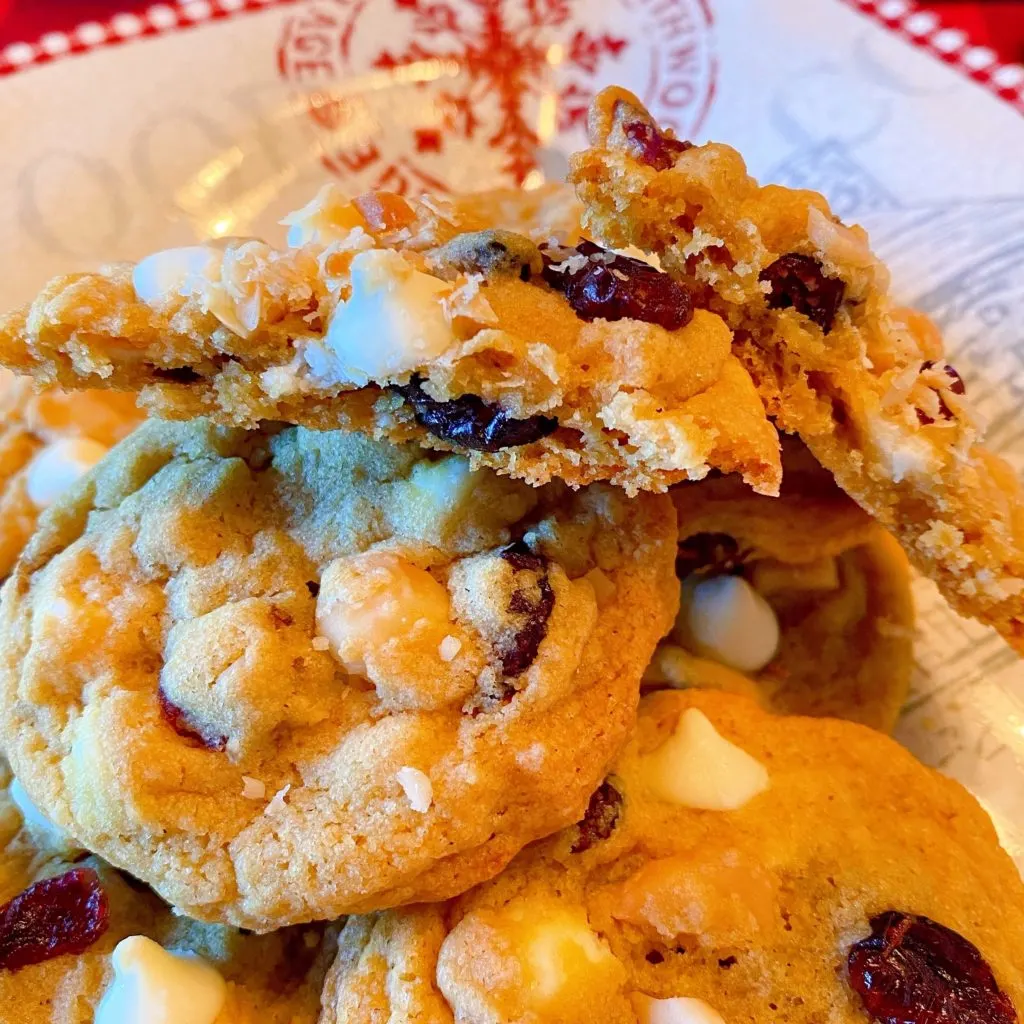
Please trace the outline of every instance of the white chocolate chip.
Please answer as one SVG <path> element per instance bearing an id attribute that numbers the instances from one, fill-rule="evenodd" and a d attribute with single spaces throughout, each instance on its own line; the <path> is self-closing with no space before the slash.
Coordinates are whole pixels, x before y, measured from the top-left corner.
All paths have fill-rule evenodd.
<path id="1" fill-rule="evenodd" d="M 392 552 L 372 551 L 357 555 L 341 557 L 328 565 L 322 575 L 316 610 L 316 621 L 319 632 L 329 640 L 332 653 L 350 674 L 366 675 L 366 656 L 394 637 L 404 637 L 413 626 L 423 620 L 442 626 L 448 626 L 450 603 L 447 590 L 425 570 Z"/>
<path id="2" fill-rule="evenodd" d="M 638 1018 L 638 1024 L 725 1024 L 723 1018 L 708 1004 L 701 999 L 685 997 L 677 997 L 666 999 L 656 999 L 641 993 L 634 993 L 632 997 L 633 1006 Z"/>
<path id="3" fill-rule="evenodd" d="M 399 377 L 439 356 L 456 341 L 440 300 L 452 290 L 448 283 L 417 270 L 400 253 L 390 250 L 368 250 L 356 254 L 351 261 L 351 293 L 349 299 L 337 307 L 327 326 L 322 355 L 328 357 L 311 367 L 322 385 L 348 383 L 364 387 L 371 379 L 380 381 Z"/>
<path id="4" fill-rule="evenodd" d="M 408 766 L 403 766 L 396 774 L 396 778 L 405 793 L 413 810 L 425 814 L 429 809 L 433 801 L 433 794 L 432 785 L 428 776 L 418 769 Z"/>
<path id="5" fill-rule="evenodd" d="M 745 580 L 739 576 L 724 575 L 705 578 L 691 578 L 683 583 L 680 610 L 674 633 L 682 644 L 696 653 L 742 672 L 756 673 L 771 661 L 778 649 L 780 633 L 778 620 L 770 604 Z"/>
<path id="6" fill-rule="evenodd" d="M 38 452 L 28 466 L 25 485 L 28 497 L 38 509 L 47 508 L 74 483 L 87 472 L 107 454 L 108 448 L 102 444 L 87 438 L 68 438 L 56 441 Z"/>
<path id="7" fill-rule="evenodd" d="M 196 276 L 207 278 L 214 276 L 223 256 L 209 246 L 188 246 L 159 251 L 144 258 L 133 269 L 132 280 L 136 295 L 139 300 L 148 304 L 165 300 L 172 295 L 180 295 L 191 277 Z"/>
<path id="8" fill-rule="evenodd" d="M 27 794 L 19 780 L 15 779 L 11 784 L 8 791 L 11 800 L 21 813 L 24 826 L 40 846 L 48 850 L 61 851 L 72 851 L 80 849 L 70 835 L 43 815 Z"/>
<path id="9" fill-rule="evenodd" d="M 743 750 L 720 735 L 707 717 L 697 708 L 688 708 L 679 718 L 673 733 L 663 744 L 643 759 L 643 769 L 648 786 L 659 799 L 691 808 L 726 811 L 738 809 L 769 786 L 768 772 L 760 763 Z"/>
<path id="10" fill-rule="evenodd" d="M 264 783 L 254 778 L 243 775 L 242 777 L 243 785 L 242 796 L 247 799 L 264 799 L 266 795 L 266 787 Z"/>
<path id="11" fill-rule="evenodd" d="M 458 654 L 462 647 L 462 643 L 456 636 L 448 635 L 443 638 L 439 646 L 439 655 L 442 661 L 447 663 L 452 661 Z"/>
<path id="12" fill-rule="evenodd" d="M 135 935 L 121 940 L 112 953 L 113 978 L 96 1009 L 95 1024 L 213 1024 L 225 1004 L 227 987 L 222 977 L 215 969 L 191 954 L 164 950 L 159 944 L 143 936 Z"/>
<path id="13" fill-rule="evenodd" d="M 532 982 L 531 991 L 535 998 L 549 1000 L 565 988 L 576 983 L 586 983 L 591 971 L 618 966 L 611 951 L 591 928 L 583 910 L 558 909 L 552 912 L 532 930 L 525 951 Z"/>

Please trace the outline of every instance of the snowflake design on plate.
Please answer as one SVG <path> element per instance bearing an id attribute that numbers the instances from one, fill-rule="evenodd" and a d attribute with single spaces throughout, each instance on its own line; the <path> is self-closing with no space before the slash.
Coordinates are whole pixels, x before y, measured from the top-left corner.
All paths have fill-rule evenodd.
<path id="1" fill-rule="evenodd" d="M 595 10 L 583 0 L 315 0 L 286 19 L 277 55 L 280 74 L 302 93 L 322 148 L 322 162 L 334 175 L 358 179 L 360 187 L 385 188 L 400 192 L 478 188 L 502 184 L 528 184 L 538 180 L 537 155 L 548 147 L 564 152 L 582 143 L 587 106 L 596 88 L 613 80 L 634 89 L 677 130 L 693 130 L 702 118 L 712 95 L 715 70 L 709 11 L 701 0 L 620 0 Z"/>

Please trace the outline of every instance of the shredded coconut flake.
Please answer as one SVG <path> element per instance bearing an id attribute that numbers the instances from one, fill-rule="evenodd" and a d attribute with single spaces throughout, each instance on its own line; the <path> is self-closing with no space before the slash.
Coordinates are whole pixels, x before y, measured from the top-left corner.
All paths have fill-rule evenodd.
<path id="1" fill-rule="evenodd" d="M 272 814 L 277 812 L 283 810 L 286 804 L 286 798 L 291 788 L 291 784 L 286 784 L 283 788 L 276 792 L 274 796 L 265 809 L 264 814 Z"/>
<path id="2" fill-rule="evenodd" d="M 682 250 L 682 256 L 687 257 L 700 254 L 706 249 L 725 246 L 724 240 L 712 234 L 697 226 L 694 230 L 690 241 Z"/>
<path id="3" fill-rule="evenodd" d="M 557 264 L 552 265 L 551 269 L 557 273 L 567 272 L 572 276 L 587 266 L 591 262 L 587 256 L 580 254 L 574 254 L 563 261 Z"/>
<path id="4" fill-rule="evenodd" d="M 439 649 L 439 655 L 442 661 L 446 662 L 451 662 L 458 654 L 461 649 L 462 645 L 461 641 L 455 636 L 448 635 L 440 642 Z"/>
<path id="5" fill-rule="evenodd" d="M 247 799 L 263 799 L 266 795 L 266 787 L 264 783 L 254 778 L 242 775 L 242 779 L 243 783 L 242 796 Z"/>
<path id="6" fill-rule="evenodd" d="M 480 289 L 484 279 L 482 274 L 474 274 L 469 276 L 448 295 L 442 299 L 442 308 L 449 324 L 460 318 L 482 325 L 490 326 L 499 323 L 498 318 L 492 307 Z"/>
<path id="7" fill-rule="evenodd" d="M 405 793 L 413 810 L 422 813 L 427 812 L 433 801 L 432 785 L 427 775 L 418 769 L 408 766 L 403 766 L 396 774 L 396 778 Z"/>

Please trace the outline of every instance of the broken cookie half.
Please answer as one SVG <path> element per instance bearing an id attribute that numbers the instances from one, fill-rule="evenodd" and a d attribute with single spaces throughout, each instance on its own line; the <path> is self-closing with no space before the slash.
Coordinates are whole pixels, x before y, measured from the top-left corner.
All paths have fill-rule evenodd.
<path id="1" fill-rule="evenodd" d="M 819 193 L 756 183 L 736 150 L 716 142 L 697 147 L 662 131 L 634 95 L 613 87 L 598 95 L 590 112 L 590 148 L 574 156 L 570 176 L 585 207 L 584 229 L 612 245 L 634 245 L 657 256 L 671 277 L 692 293 L 696 305 L 720 316 L 733 332 L 732 353 L 741 360 L 778 428 L 799 435 L 845 491 L 898 538 L 917 567 L 933 578 L 956 609 L 997 627 L 1018 650 L 1024 646 L 1024 496 L 1013 469 L 983 446 L 960 373 L 945 361 L 941 337 L 927 318 L 897 305 L 889 292 L 889 272 L 870 250 L 863 229 L 842 224 Z"/>
<path id="2" fill-rule="evenodd" d="M 233 239 L 161 252 L 140 261 L 54 279 L 31 304 L 0 319 L 0 360 L 17 371 L 72 387 L 142 389 L 144 406 L 165 419 L 204 415 L 235 426 L 276 419 L 319 428 L 356 428 L 396 442 L 416 440 L 429 447 L 470 453 L 473 462 L 539 484 L 558 477 L 575 486 L 608 479 L 634 492 L 705 477 L 712 469 L 738 473 L 758 491 L 777 494 L 781 473 L 777 435 L 749 376 L 732 349 L 732 336 L 722 317 L 697 305 L 690 290 L 648 263 L 578 240 L 578 209 L 569 190 L 438 200 L 409 200 L 381 191 L 350 200 L 328 185 L 308 206 L 289 217 L 289 245 L 276 249 L 257 239 Z"/>

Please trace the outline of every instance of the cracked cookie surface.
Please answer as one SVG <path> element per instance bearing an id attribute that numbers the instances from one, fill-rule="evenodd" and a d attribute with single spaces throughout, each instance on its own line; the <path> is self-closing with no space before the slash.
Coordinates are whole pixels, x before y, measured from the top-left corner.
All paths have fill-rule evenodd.
<path id="1" fill-rule="evenodd" d="M 675 511 L 668 496 L 643 495 L 632 501 L 607 484 L 573 492 L 560 483 L 538 489 L 411 446 L 396 447 L 353 434 L 271 426 L 255 431 L 149 420 L 47 512 L 3 593 L 0 739 L 29 795 L 46 814 L 85 846 L 138 877 L 191 916 L 261 930 L 391 905 L 450 896 L 495 873 L 527 842 L 576 820 L 629 730 L 644 665 L 676 612 Z"/>

